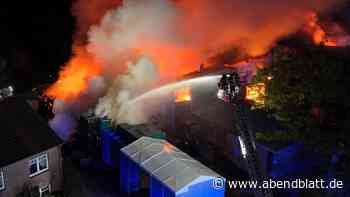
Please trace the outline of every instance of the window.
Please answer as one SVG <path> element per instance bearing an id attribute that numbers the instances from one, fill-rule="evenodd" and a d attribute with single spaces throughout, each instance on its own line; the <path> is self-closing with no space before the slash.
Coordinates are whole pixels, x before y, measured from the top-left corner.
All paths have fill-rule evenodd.
<path id="1" fill-rule="evenodd" d="M 0 190 L 6 189 L 5 188 L 4 176 L 2 171 L 0 171 Z"/>
<path id="2" fill-rule="evenodd" d="M 50 185 L 45 185 L 47 186 L 41 187 L 39 189 L 40 197 L 50 197 Z"/>
<path id="3" fill-rule="evenodd" d="M 30 177 L 34 176 L 43 172 L 47 170 L 48 168 L 48 158 L 47 154 L 45 154 L 30 160 L 29 165 L 30 173 Z"/>
<path id="4" fill-rule="evenodd" d="M 178 103 L 183 102 L 187 102 L 192 100 L 191 89 L 190 87 L 182 87 L 184 88 L 177 89 L 175 92 L 175 102 Z"/>

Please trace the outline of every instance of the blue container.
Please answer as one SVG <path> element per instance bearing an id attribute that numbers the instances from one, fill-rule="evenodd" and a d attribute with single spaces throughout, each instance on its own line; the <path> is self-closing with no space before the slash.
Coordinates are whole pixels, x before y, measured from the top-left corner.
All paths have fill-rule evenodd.
<path id="1" fill-rule="evenodd" d="M 102 143 L 102 158 L 104 162 L 108 165 L 112 167 L 116 167 L 118 165 L 119 161 L 119 157 L 120 153 L 119 152 L 120 150 L 124 145 L 123 141 L 121 139 L 121 135 L 120 137 L 118 132 L 116 132 L 107 130 L 103 130 L 101 131 Z"/>

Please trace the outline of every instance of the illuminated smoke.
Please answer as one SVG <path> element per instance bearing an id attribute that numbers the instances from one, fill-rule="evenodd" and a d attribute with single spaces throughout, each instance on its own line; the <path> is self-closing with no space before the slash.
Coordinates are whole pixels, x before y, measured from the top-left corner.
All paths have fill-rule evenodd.
<path id="1" fill-rule="evenodd" d="M 254 0 L 250 1 L 236 0 L 223 0 L 219 1 L 205 0 L 180 0 L 176 1 L 162 0 L 153 0 L 139 1 L 125 0 L 121 7 L 108 11 L 99 25 L 95 25 L 90 29 L 88 49 L 105 65 L 113 65 L 128 58 L 143 55 L 150 57 L 158 66 L 162 76 L 183 74 L 193 70 L 210 56 L 225 47 L 235 46 L 252 56 L 262 55 L 268 51 L 277 40 L 298 30 L 305 21 L 305 16 L 311 11 L 320 12 L 342 1 L 328 0 L 308 1 L 298 0 L 294 1 L 284 0 L 270 0 L 266 1 Z"/>
<path id="2" fill-rule="evenodd" d="M 116 73 L 120 72 L 122 64 L 129 59 L 136 59 L 140 56 L 147 56 L 157 65 L 162 78 L 172 78 L 193 70 L 202 62 L 221 49 L 233 45 L 239 48 L 248 54 L 254 56 L 266 53 L 278 39 L 296 31 L 305 21 L 305 15 L 310 10 L 322 11 L 334 2 L 328 1 L 322 1 L 315 4 L 302 1 L 291 2 L 287 1 L 277 1 L 265 2 L 255 1 L 247 3 L 243 1 L 224 1 L 216 2 L 205 0 L 179 1 L 175 2 L 160 0 L 136 1 L 126 0 L 121 7 L 107 12 L 100 24 L 92 27 L 89 32 L 89 39 L 88 50 L 98 58 L 109 72 Z M 146 119 L 141 117 L 142 107 L 133 106 L 130 110 L 123 110 L 127 100 L 131 99 L 133 95 L 119 89 L 125 89 L 118 81 L 112 85 L 107 94 L 101 101 L 96 110 L 100 115 L 107 111 L 105 115 L 114 120 L 125 121 L 123 118 L 133 122 Z M 133 83 L 131 78 L 128 83 Z M 252 66 L 256 64 L 244 64 Z M 254 71 L 255 68 L 248 68 Z"/>
<path id="3" fill-rule="evenodd" d="M 305 21 L 305 15 L 311 11 L 318 13 L 325 11 L 343 1 L 341 0 L 312 0 L 308 1 L 300 0 L 263 0 L 222 0 L 218 1 L 208 0 L 146 0 L 142 1 L 130 0 L 119 1 L 105 0 L 77 0 L 72 10 L 77 19 L 77 31 L 74 44 L 76 48 L 82 48 L 72 58 L 62 70 L 58 81 L 47 91 L 48 95 L 64 101 L 74 111 L 82 111 L 82 106 L 91 107 L 95 104 L 105 88 L 97 93 L 88 91 L 94 77 L 102 78 L 103 84 L 109 86 L 105 97 L 101 99 L 96 111 L 118 117 L 117 119 L 124 119 L 118 112 L 109 112 L 105 106 L 116 104 L 116 109 L 121 109 L 120 105 L 146 88 L 144 84 L 136 83 L 139 78 L 129 78 L 127 83 L 120 83 L 120 74 L 127 73 L 123 76 L 129 76 L 133 72 L 128 71 L 128 62 L 136 62 L 135 66 L 141 64 L 147 59 L 159 73 L 159 79 L 170 81 L 181 75 L 197 69 L 198 65 L 224 48 L 235 47 L 249 56 L 256 56 L 264 54 L 280 39 L 298 30 Z M 142 69 L 137 75 L 147 77 L 148 71 Z M 131 116 L 127 119 L 139 119 Z M 129 83 L 133 84 L 130 91 Z M 137 117 L 146 117 L 141 115 Z"/>
<path id="4" fill-rule="evenodd" d="M 54 110 L 55 116 L 52 120 L 49 121 L 49 125 L 62 140 L 67 141 L 68 141 L 70 137 L 75 131 L 76 126 L 77 122 L 77 118 L 75 114 L 69 112 L 71 111 L 68 110 L 66 111 L 62 109 L 58 110 L 60 111 Z M 56 108 L 63 107 L 64 103 L 61 101 L 56 99 L 54 103 L 54 107 Z"/>
<path id="5" fill-rule="evenodd" d="M 89 80 L 101 74 L 101 68 L 95 61 L 92 55 L 86 52 L 84 48 L 75 48 L 74 53 L 72 57 L 69 62 L 65 65 L 59 73 L 59 77 L 57 81 L 46 90 L 45 95 L 67 102 L 73 101 L 89 89 Z"/>
<path id="6" fill-rule="evenodd" d="M 75 39 L 74 42 L 75 45 L 82 45 L 86 42 L 87 38 L 87 34 L 86 34 L 92 25 L 95 25 L 100 23 L 100 21 L 107 11 L 114 8 L 118 7 L 121 4 L 122 0 L 75 0 L 71 9 L 72 15 L 75 16 L 77 29 L 74 36 Z"/>
<path id="7" fill-rule="evenodd" d="M 128 104 L 132 98 L 141 93 L 144 89 L 148 89 L 153 86 L 158 80 L 159 74 L 156 66 L 147 58 L 143 57 L 135 64 L 129 64 L 128 69 L 128 73 L 120 75 L 116 78 L 104 97 L 100 98 L 95 112 L 98 116 L 102 117 L 106 116 L 116 123 L 126 122 L 135 124 L 145 122 L 147 119 L 147 113 L 144 113 L 145 107 L 145 103 L 139 104 L 141 103 L 135 103 L 135 105 L 129 106 Z"/>

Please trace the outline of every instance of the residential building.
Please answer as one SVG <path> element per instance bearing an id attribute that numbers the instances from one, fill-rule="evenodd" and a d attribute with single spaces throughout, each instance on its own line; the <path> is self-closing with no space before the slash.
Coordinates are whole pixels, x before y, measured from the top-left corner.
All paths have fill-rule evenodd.
<path id="1" fill-rule="evenodd" d="M 21 98 L 11 97 L 0 102 L 0 181 L 0 197 L 18 197 L 23 191 L 30 191 L 39 194 L 40 197 L 48 196 L 49 192 L 62 190 L 63 177 L 62 170 L 61 141 L 49 127 L 46 121 L 39 116 L 31 107 L 27 101 Z"/>

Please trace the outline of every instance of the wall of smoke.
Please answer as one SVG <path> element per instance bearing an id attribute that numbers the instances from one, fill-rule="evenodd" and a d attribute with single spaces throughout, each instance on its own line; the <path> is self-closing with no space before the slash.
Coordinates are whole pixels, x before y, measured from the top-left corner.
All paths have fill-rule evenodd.
<path id="1" fill-rule="evenodd" d="M 146 0 L 142 1 L 130 0 L 77 0 L 73 6 L 72 11 L 77 20 L 77 31 L 74 44 L 85 48 L 94 58 L 102 68 L 102 72 L 99 76 L 89 79 L 89 88 L 80 95 L 61 105 L 55 104 L 55 108 L 60 108 L 52 124 L 56 123 L 61 116 L 75 117 L 83 111 L 96 105 L 96 114 L 100 116 L 106 116 L 117 122 L 123 122 L 138 123 L 146 120 L 150 110 L 145 108 L 145 103 L 126 107 L 129 100 L 157 84 L 161 81 L 171 81 L 182 74 L 197 69 L 199 64 L 226 48 L 234 46 L 250 56 L 255 56 L 267 53 L 276 41 L 297 31 L 305 21 L 305 14 L 310 11 L 325 12 L 340 4 L 342 0 L 297 0 L 293 1 L 287 0 L 221 0 L 217 1 L 207 0 Z M 61 118 L 63 122 L 66 118 Z"/>

